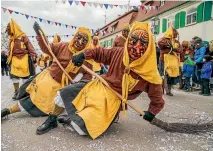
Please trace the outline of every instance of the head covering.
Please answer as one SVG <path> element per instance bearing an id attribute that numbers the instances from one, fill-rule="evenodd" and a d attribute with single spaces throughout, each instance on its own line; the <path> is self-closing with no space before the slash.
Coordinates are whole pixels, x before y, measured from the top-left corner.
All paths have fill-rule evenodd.
<path id="1" fill-rule="evenodd" d="M 23 36 L 25 36 L 25 34 L 21 29 L 19 25 L 12 19 L 11 18 L 10 24 L 9 22 L 10 28 L 12 35 L 9 35 L 10 43 L 10 47 L 8 59 L 8 62 L 9 64 L 12 58 L 12 55 L 13 51 L 12 53 L 14 46 L 14 40 Z"/>
<path id="2" fill-rule="evenodd" d="M 123 25 L 123 29 L 130 29 L 130 25 L 126 23 L 126 24 Z"/>
<path id="3" fill-rule="evenodd" d="M 201 44 L 202 43 L 202 39 L 200 38 L 196 38 L 194 42 L 195 43 L 200 43 Z"/>
<path id="4" fill-rule="evenodd" d="M 174 39 L 174 29 L 172 25 L 170 25 L 170 26 L 165 33 L 163 37 L 165 38 Z"/>
<path id="5" fill-rule="evenodd" d="M 149 37 L 149 42 L 148 47 L 146 51 L 141 58 L 137 59 L 130 63 L 130 60 L 127 48 L 128 44 L 129 36 L 125 44 L 124 51 L 123 63 L 125 67 L 125 72 L 123 76 L 122 83 L 122 98 L 123 104 L 122 102 L 123 108 L 124 110 L 125 106 L 125 102 L 127 101 L 129 87 L 131 82 L 130 70 L 137 74 L 142 78 L 147 81 L 154 84 L 162 84 L 162 80 L 158 71 L 156 62 L 156 53 L 155 42 L 152 35 L 149 24 L 146 22 L 134 22 L 130 30 L 130 33 L 133 33 L 133 31 L 138 30 L 144 30 L 148 33 Z"/>
<path id="6" fill-rule="evenodd" d="M 183 41 L 182 44 L 182 46 L 189 47 L 190 45 L 191 44 L 187 41 Z"/>
<path id="7" fill-rule="evenodd" d="M 59 39 L 59 35 L 57 34 L 55 34 L 53 39 L 53 43 L 59 43 L 60 42 Z"/>
<path id="8" fill-rule="evenodd" d="M 77 33 L 81 32 L 86 34 L 88 37 L 88 42 L 85 48 L 80 51 L 76 51 L 73 46 L 74 38 L 72 38 L 72 39 L 69 43 L 69 50 L 76 55 L 82 52 L 88 48 L 90 46 L 91 42 L 91 34 L 90 30 L 84 27 L 79 27 L 74 36 L 75 37 Z"/>

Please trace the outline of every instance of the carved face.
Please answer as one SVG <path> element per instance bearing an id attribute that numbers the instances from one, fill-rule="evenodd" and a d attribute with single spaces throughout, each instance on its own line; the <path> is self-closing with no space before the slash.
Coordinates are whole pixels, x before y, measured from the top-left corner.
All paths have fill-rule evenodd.
<path id="1" fill-rule="evenodd" d="M 73 44 L 75 45 L 73 45 L 76 50 L 79 51 L 83 50 L 86 46 L 88 42 L 88 35 L 84 34 L 86 33 L 79 32 L 75 35 L 74 40 Z"/>
<path id="2" fill-rule="evenodd" d="M 9 22 L 8 24 L 5 32 L 9 35 L 12 35 L 11 30 Z"/>
<path id="3" fill-rule="evenodd" d="M 146 31 L 142 30 L 136 30 L 129 36 L 128 45 L 128 53 L 130 58 L 130 62 L 131 62 L 138 59 L 142 56 L 143 56 L 148 47 L 149 39 L 148 33 Z"/>
<path id="4" fill-rule="evenodd" d="M 98 39 L 94 38 L 93 40 L 93 44 L 95 47 L 98 43 Z"/>
<path id="5" fill-rule="evenodd" d="M 122 30 L 122 37 L 123 35 L 126 39 L 127 38 L 129 33 L 129 29 L 126 29 L 126 28 Z"/>

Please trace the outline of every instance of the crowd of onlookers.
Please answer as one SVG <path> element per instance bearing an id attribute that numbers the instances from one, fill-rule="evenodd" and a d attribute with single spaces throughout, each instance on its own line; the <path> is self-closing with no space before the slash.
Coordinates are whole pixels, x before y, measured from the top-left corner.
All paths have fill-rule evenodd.
<path id="1" fill-rule="evenodd" d="M 204 43 L 201 38 L 197 37 L 193 37 L 191 41 L 183 41 L 181 44 L 181 50 L 179 54 L 180 66 L 179 82 L 179 89 L 181 89 L 187 92 L 197 90 L 201 90 L 200 94 L 206 96 L 212 95 L 211 94 L 211 89 L 213 89 L 213 40 L 208 43 Z M 159 61 L 161 51 L 158 46 L 156 46 L 157 56 L 157 62 L 160 68 Z"/>

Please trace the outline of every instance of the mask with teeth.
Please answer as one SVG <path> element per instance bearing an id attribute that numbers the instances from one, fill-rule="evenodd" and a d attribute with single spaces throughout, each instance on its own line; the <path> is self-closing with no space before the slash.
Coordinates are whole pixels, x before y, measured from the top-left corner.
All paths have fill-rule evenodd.
<path id="1" fill-rule="evenodd" d="M 128 47 L 128 53 L 130 58 L 130 62 L 131 62 L 138 59 L 143 56 L 146 51 L 148 47 L 149 41 L 149 37 L 148 33 L 144 30 L 137 30 L 133 31 L 129 36 L 128 43 L 127 49 Z"/>

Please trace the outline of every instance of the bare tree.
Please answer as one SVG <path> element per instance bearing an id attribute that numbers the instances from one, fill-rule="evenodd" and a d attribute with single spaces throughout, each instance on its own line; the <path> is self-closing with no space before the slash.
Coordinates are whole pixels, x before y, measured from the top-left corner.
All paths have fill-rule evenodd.
<path id="1" fill-rule="evenodd" d="M 8 52 L 9 48 L 9 44 L 8 35 L 6 32 L 5 34 L 6 26 L 4 28 L 2 25 L 1 30 L 1 50 L 4 50 Z"/>

